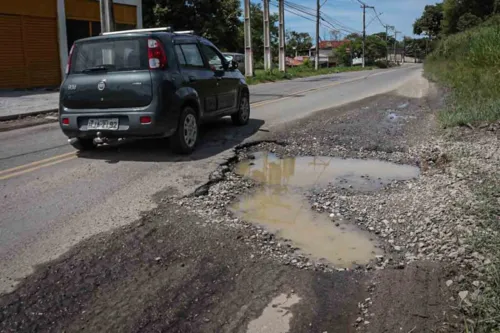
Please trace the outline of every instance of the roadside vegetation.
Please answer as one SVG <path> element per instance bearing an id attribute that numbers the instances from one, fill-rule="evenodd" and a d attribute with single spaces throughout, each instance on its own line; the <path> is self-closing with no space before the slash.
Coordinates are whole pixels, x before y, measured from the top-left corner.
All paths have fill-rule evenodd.
<path id="1" fill-rule="evenodd" d="M 500 177 L 497 173 L 491 176 L 485 176 L 483 184 L 476 190 L 476 196 L 480 204 L 476 207 L 475 212 L 482 222 L 482 231 L 475 234 L 472 240 L 472 244 L 475 251 L 482 253 L 489 253 L 492 257 L 491 264 L 487 266 L 486 272 L 488 285 L 484 289 L 482 296 L 472 309 L 474 317 L 478 319 L 469 327 L 469 332 L 475 332 L 479 333 L 488 332 L 500 332 L 500 226 Z"/>
<path id="2" fill-rule="evenodd" d="M 500 121 L 500 3 L 496 0 L 470 0 L 466 1 L 444 0 L 443 2 L 425 6 L 422 16 L 416 20 L 413 26 L 415 34 L 424 35 L 429 41 L 427 51 L 431 53 L 426 57 L 424 67 L 426 76 L 447 88 L 446 104 L 437 117 L 444 128 L 459 126 L 477 127 L 496 126 L 488 124 Z M 479 204 L 472 210 L 480 222 L 478 230 L 470 239 L 474 251 L 486 256 L 484 267 L 486 273 L 481 279 L 485 284 L 481 286 L 481 293 L 468 315 L 472 320 L 466 322 L 468 332 L 480 333 L 485 332 L 500 332 L 500 178 L 497 167 L 483 176 L 481 185 L 475 186 L 476 198 Z"/>
<path id="3" fill-rule="evenodd" d="M 294 79 L 297 78 L 306 77 L 329 74 L 366 70 L 371 70 L 377 67 L 373 66 L 368 66 L 364 68 L 360 66 L 346 67 L 339 67 L 321 68 L 316 71 L 315 69 L 307 65 L 298 66 L 289 68 L 288 67 L 286 72 L 281 72 L 275 69 L 271 71 L 266 71 L 262 69 L 255 70 L 255 76 L 247 78 L 247 84 L 254 84 L 277 81 Z"/>
<path id="4" fill-rule="evenodd" d="M 444 127 L 470 125 L 474 126 L 486 122 L 492 122 L 500 119 L 500 53 L 498 47 L 500 43 L 500 24 L 491 24 L 495 22 L 499 23 L 498 16 L 480 26 L 448 37 L 442 40 L 430 56 L 426 59 L 425 70 L 430 78 L 443 84 L 451 89 L 446 109 L 439 114 L 439 119 Z"/>

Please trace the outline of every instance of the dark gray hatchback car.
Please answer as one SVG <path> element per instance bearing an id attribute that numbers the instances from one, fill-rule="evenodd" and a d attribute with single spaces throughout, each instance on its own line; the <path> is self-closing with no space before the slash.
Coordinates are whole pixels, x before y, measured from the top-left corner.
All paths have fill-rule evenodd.
<path id="1" fill-rule="evenodd" d="M 59 120 L 62 130 L 74 147 L 81 150 L 92 149 L 98 144 L 119 138 L 169 137 L 173 149 L 179 153 L 191 153 L 197 144 L 200 123 L 208 119 L 230 115 L 235 125 L 246 125 L 250 117 L 249 90 L 236 62 L 228 62 L 218 49 L 206 39 L 187 33 L 170 32 L 166 29 L 157 28 L 117 32 L 79 40 L 72 46 L 66 71 L 67 75 L 60 88 Z"/>

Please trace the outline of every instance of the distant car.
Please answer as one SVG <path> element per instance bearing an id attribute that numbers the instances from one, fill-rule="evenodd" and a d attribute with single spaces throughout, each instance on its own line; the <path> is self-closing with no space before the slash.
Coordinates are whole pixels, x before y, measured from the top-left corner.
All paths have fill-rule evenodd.
<path id="1" fill-rule="evenodd" d="M 229 60 L 233 60 L 237 62 L 239 71 L 243 74 L 245 74 L 245 55 L 240 53 L 232 53 L 224 52 L 223 55 Z"/>
<path id="2" fill-rule="evenodd" d="M 175 33 L 166 29 L 157 28 L 115 32 L 76 41 L 71 50 L 66 71 L 67 75 L 60 88 L 59 120 L 62 130 L 74 147 L 80 150 L 92 149 L 98 144 L 117 138 L 130 138 L 169 137 L 174 150 L 179 153 L 191 153 L 197 144 L 200 123 L 208 119 L 231 115 L 234 125 L 244 125 L 248 123 L 250 114 L 249 91 L 243 75 L 238 71 L 236 62 L 228 61 L 209 40 L 187 33 Z"/>

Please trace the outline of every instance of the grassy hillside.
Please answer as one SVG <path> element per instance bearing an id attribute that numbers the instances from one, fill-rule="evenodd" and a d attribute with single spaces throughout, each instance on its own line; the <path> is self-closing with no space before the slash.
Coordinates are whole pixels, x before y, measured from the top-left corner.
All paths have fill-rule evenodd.
<path id="1" fill-rule="evenodd" d="M 447 109 L 441 112 L 440 119 L 445 127 L 470 124 L 472 125 L 499 120 L 500 116 L 500 26 L 498 16 L 480 26 L 464 32 L 450 36 L 441 41 L 435 50 L 427 59 L 425 65 L 425 71 L 430 78 L 440 82 L 452 90 Z"/>

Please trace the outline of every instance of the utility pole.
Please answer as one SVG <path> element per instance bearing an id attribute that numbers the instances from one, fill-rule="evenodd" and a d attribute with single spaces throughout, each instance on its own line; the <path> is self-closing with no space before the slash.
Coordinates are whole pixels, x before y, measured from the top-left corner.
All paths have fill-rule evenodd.
<path id="1" fill-rule="evenodd" d="M 403 42 L 402 57 L 402 63 L 405 63 L 405 58 L 406 54 L 405 50 L 406 46 L 406 36 L 403 36 Z"/>
<path id="2" fill-rule="evenodd" d="M 396 30 L 395 28 L 394 31 L 394 35 L 395 39 L 394 44 L 394 60 L 397 64 L 396 58 L 396 54 L 397 40 L 397 34 L 402 32 Z"/>
<path id="3" fill-rule="evenodd" d="M 369 6 L 365 4 L 364 3 L 361 7 L 363 10 L 363 31 L 362 50 L 363 55 L 362 58 L 362 66 L 364 69 L 365 65 L 365 55 L 366 37 L 366 8 L 374 9 L 374 7 L 373 6 Z"/>
<path id="4" fill-rule="evenodd" d="M 394 27 L 389 25 L 385 25 L 384 27 L 386 28 L 386 59 L 388 64 L 390 60 L 389 57 L 389 50 L 388 37 L 389 29 L 394 29 Z"/>
<path id="5" fill-rule="evenodd" d="M 271 70 L 271 62 L 272 64 L 271 57 L 270 38 L 269 15 L 269 0 L 263 0 L 263 18 L 264 46 L 264 69 L 267 71 Z"/>
<path id="6" fill-rule="evenodd" d="M 244 0 L 244 35 L 245 57 L 245 76 L 249 77 L 253 76 L 253 59 L 252 48 L 251 31 L 250 18 L 250 0 Z"/>
<path id="7" fill-rule="evenodd" d="M 100 13 L 101 29 L 101 33 L 107 32 L 111 32 L 115 30 L 114 18 L 113 1 L 111 0 L 100 0 Z"/>
<path id="8" fill-rule="evenodd" d="M 318 70 L 319 68 L 319 58 L 320 50 L 319 39 L 320 15 L 320 0 L 317 0 L 317 4 L 316 23 L 316 41 L 315 66 L 315 70 Z"/>
<path id="9" fill-rule="evenodd" d="M 285 28 L 284 15 L 285 17 L 284 8 L 284 0 L 279 0 L 279 70 L 283 72 L 287 71 L 286 70 L 285 47 Z"/>

